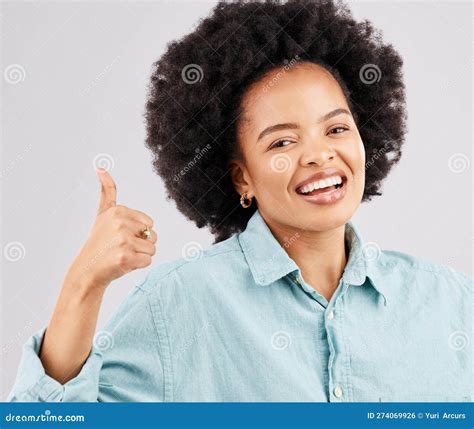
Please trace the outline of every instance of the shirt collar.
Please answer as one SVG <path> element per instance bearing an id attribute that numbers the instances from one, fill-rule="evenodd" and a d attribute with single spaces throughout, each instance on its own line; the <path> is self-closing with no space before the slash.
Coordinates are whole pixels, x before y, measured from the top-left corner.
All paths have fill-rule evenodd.
<path id="1" fill-rule="evenodd" d="M 285 249 L 291 245 L 297 237 L 286 237 L 283 246 L 278 242 L 257 209 L 249 220 L 245 230 L 238 234 L 238 239 L 256 284 L 266 286 L 294 271 L 299 272 L 299 268 L 294 261 L 288 254 Z M 349 258 L 343 273 L 343 280 L 350 285 L 359 286 L 365 284 L 367 278 L 374 289 L 383 296 L 386 306 L 387 302 L 387 292 L 376 265 L 380 255 L 380 248 L 374 243 L 364 243 L 359 230 L 350 220 L 345 226 L 345 236 L 350 249 Z"/>

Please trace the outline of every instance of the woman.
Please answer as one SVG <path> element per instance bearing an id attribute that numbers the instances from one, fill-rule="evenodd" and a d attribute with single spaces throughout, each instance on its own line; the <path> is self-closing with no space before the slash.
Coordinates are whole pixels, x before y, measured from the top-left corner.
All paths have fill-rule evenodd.
<path id="1" fill-rule="evenodd" d="M 147 145 L 154 155 L 154 166 L 179 210 L 200 227 L 208 227 L 217 239 L 208 250 L 153 267 L 127 297 L 104 328 L 94 336 L 98 311 L 106 288 L 114 280 L 132 270 L 150 265 L 157 239 L 152 217 L 116 203 L 115 183 L 106 171 L 99 172 L 102 189 L 98 215 L 88 238 L 68 270 L 51 322 L 28 340 L 9 401 L 472 401 L 472 351 L 462 344 L 472 328 L 471 307 L 472 280 L 451 268 L 365 243 L 351 219 L 361 202 L 377 195 L 392 166 L 399 160 L 406 129 L 405 94 L 399 55 L 390 44 L 385 44 L 369 22 L 355 22 L 346 6 L 330 1 L 293 1 L 287 2 L 219 3 L 194 32 L 171 45 L 154 67 L 146 109 Z"/>

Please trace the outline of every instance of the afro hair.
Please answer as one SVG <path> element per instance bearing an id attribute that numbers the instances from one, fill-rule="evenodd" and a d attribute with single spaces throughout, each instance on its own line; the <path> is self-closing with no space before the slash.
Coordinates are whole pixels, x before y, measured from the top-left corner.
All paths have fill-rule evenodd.
<path id="1" fill-rule="evenodd" d="M 362 202 L 378 195 L 383 181 L 395 163 L 399 161 L 406 131 L 405 89 L 402 72 L 403 60 L 391 44 L 384 43 L 380 31 L 375 29 L 370 21 L 355 22 L 347 5 L 336 0 L 251 1 L 219 2 L 208 16 L 200 21 L 194 31 L 178 40 L 168 43 L 166 51 L 153 65 L 144 114 L 147 128 L 146 145 L 153 153 L 153 169 L 164 181 L 168 199 L 173 199 L 180 211 L 200 228 L 208 226 L 217 243 L 244 229 L 256 208 L 254 203 L 248 210 L 242 207 L 230 176 L 228 161 L 239 154 L 237 135 L 242 109 L 241 102 L 246 89 L 273 69 L 284 66 L 293 58 L 322 65 L 338 80 L 345 95 L 364 144 L 366 155 L 366 179 Z"/>

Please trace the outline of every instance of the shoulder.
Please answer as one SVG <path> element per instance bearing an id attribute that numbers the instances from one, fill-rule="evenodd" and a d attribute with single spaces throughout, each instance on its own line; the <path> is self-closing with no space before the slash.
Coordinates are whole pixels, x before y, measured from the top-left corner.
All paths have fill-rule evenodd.
<path id="1" fill-rule="evenodd" d="M 205 287 L 208 292 L 210 284 L 222 284 L 235 266 L 243 263 L 244 257 L 239 257 L 242 253 L 236 234 L 228 239 L 210 246 L 207 249 L 193 252 L 198 249 L 197 245 L 189 252 L 189 256 L 170 261 L 162 262 L 148 268 L 143 277 L 138 280 L 114 312 L 107 324 L 108 327 L 113 327 L 119 324 L 123 326 L 128 325 L 150 325 L 152 321 L 153 306 L 157 299 L 174 304 L 187 298 L 198 289 L 201 293 Z"/>
<path id="2" fill-rule="evenodd" d="M 405 277 L 419 277 L 432 278 L 445 283 L 455 283 L 472 290 L 473 284 L 473 278 L 469 276 L 465 273 L 455 269 L 445 264 L 439 263 L 426 259 L 412 255 L 413 254 L 392 250 L 381 250 L 378 262 L 380 266 Z"/>
<path id="3" fill-rule="evenodd" d="M 237 267 L 244 262 L 243 253 L 237 237 L 239 234 L 235 234 L 229 238 L 210 246 L 202 251 L 197 244 L 189 243 L 187 255 L 175 260 L 162 262 L 150 268 L 146 275 L 136 286 L 146 294 L 154 291 L 157 287 L 177 283 L 183 280 L 193 280 L 194 284 L 198 285 L 198 280 L 210 276 L 228 273 L 233 268 Z"/>

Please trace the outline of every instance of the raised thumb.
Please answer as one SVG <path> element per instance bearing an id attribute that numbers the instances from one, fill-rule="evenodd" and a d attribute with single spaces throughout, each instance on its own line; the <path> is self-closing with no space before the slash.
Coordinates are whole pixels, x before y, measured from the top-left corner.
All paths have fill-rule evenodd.
<path id="1" fill-rule="evenodd" d="M 109 208 L 116 205 L 116 196 L 117 192 L 115 183 L 110 174 L 105 170 L 97 167 L 96 171 L 98 176 L 101 183 L 101 191 L 99 204 L 98 211 L 98 215 Z"/>

